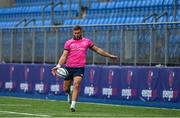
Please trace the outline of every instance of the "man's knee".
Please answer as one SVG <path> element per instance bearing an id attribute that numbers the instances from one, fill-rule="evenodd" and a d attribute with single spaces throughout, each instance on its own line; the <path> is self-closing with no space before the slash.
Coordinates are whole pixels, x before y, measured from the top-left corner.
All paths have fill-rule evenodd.
<path id="1" fill-rule="evenodd" d="M 81 77 L 76 77 L 75 76 L 73 85 L 74 89 L 79 89 L 80 88 L 80 84 L 82 79 Z"/>
<path id="2" fill-rule="evenodd" d="M 79 89 L 80 85 L 80 83 L 79 82 L 75 82 L 73 86 L 75 90 L 76 89 Z"/>

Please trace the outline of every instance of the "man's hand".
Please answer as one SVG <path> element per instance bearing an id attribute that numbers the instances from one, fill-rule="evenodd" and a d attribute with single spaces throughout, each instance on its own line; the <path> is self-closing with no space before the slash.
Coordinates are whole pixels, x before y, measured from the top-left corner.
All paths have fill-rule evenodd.
<path id="1" fill-rule="evenodd" d="M 56 66 L 52 68 L 51 71 L 52 75 L 55 76 L 56 76 L 56 72 L 59 67 Z"/>
<path id="2" fill-rule="evenodd" d="M 111 54 L 109 58 L 112 59 L 118 59 L 118 56 L 112 55 Z"/>

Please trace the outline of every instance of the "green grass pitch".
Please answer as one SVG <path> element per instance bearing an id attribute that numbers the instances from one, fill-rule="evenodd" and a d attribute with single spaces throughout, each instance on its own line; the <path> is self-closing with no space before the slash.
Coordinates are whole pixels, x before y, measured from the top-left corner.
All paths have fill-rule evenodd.
<path id="1" fill-rule="evenodd" d="M 69 108 L 69 104 L 65 101 L 42 100 L 34 99 L 25 99 L 19 98 L 5 97 L 1 97 L 0 95 L 0 117 L 180 117 L 180 110 L 164 109 L 151 108 L 141 107 L 120 106 L 110 105 L 96 104 L 79 102 L 77 103 L 76 112 L 70 112 Z"/>

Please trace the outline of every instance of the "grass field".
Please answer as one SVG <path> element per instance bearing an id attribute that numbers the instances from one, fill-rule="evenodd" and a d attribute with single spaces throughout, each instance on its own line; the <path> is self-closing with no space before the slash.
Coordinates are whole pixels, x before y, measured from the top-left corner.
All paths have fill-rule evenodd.
<path id="1" fill-rule="evenodd" d="M 70 112 L 69 109 L 69 105 L 67 102 L 63 101 L 40 100 L 34 99 L 24 99 L 18 98 L 4 97 L 0 97 L 0 117 L 180 117 L 180 110 L 160 109 L 153 108 L 137 107 L 120 106 L 106 105 L 98 104 L 82 103 L 78 103 L 76 112 Z"/>

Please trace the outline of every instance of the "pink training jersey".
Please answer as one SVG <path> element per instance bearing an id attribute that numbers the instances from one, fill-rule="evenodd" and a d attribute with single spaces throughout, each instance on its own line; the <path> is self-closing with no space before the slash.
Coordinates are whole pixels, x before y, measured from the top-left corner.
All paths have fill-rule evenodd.
<path id="1" fill-rule="evenodd" d="M 66 62 L 66 66 L 69 67 L 76 68 L 81 67 L 85 67 L 86 61 L 86 56 L 88 48 L 94 47 L 92 46 L 94 45 L 92 41 L 86 38 L 81 38 L 83 39 L 77 40 L 71 39 L 66 41 L 65 46 L 64 44 L 64 49 L 67 50 L 68 50 L 68 56 Z"/>

